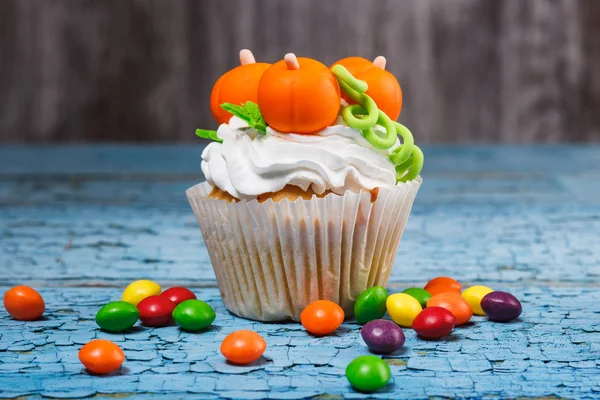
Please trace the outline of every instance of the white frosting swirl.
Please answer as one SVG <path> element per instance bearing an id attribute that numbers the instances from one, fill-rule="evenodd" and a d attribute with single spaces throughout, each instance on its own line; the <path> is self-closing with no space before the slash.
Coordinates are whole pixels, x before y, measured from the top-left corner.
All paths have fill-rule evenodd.
<path id="1" fill-rule="evenodd" d="M 387 150 L 377 150 L 365 139 L 359 131 L 345 125 L 340 117 L 334 125 L 326 128 L 317 134 L 307 135 L 277 132 L 269 127 L 266 135 L 259 135 L 242 120 L 233 116 L 228 124 L 223 124 L 218 128 L 217 135 L 224 143 L 213 142 L 206 147 L 202 154 L 201 168 L 208 182 L 237 198 L 251 200 L 261 194 L 279 191 L 287 185 L 295 185 L 307 191 L 310 187 L 317 195 L 329 190 L 341 195 L 347 190 L 357 192 L 363 189 L 396 185 L 394 165 L 388 158 L 390 153 L 399 143 Z"/>

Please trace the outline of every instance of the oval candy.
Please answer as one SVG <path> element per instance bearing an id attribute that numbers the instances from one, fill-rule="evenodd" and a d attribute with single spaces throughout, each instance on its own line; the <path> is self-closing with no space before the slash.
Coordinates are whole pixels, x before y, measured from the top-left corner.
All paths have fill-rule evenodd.
<path id="1" fill-rule="evenodd" d="M 300 314 L 300 321 L 306 330 L 315 335 L 326 335 L 336 330 L 342 323 L 344 319 L 344 310 L 337 304 L 328 300 L 317 300 L 306 307 Z"/>
<path id="2" fill-rule="evenodd" d="M 9 289 L 5 294 L 3 299 L 5 308 L 9 315 L 16 320 L 27 321 L 31 321 L 39 319 L 43 314 L 45 310 L 45 304 L 41 295 L 34 289 L 28 286 L 22 285 Z"/>
<path id="3" fill-rule="evenodd" d="M 352 387 L 360 391 L 369 393 L 377 390 L 387 385 L 391 377 L 391 371 L 388 365 L 379 357 L 371 355 L 366 355 L 358 357 L 348 364 L 345 372 L 346 376 Z"/>
<path id="4" fill-rule="evenodd" d="M 433 296 L 440 293 L 447 292 L 455 292 L 460 294 L 462 290 L 462 285 L 457 281 L 452 278 L 448 277 L 436 277 L 428 282 L 424 288 L 428 292 Z"/>
<path id="5" fill-rule="evenodd" d="M 389 354 L 401 348 L 405 342 L 405 336 L 401 328 L 395 323 L 391 321 L 382 319 L 378 319 L 369 322 L 362 327 L 360 332 L 363 339 L 372 352 L 382 354 Z"/>
<path id="6" fill-rule="evenodd" d="M 459 326 L 464 324 L 470 320 L 472 316 L 472 309 L 465 299 L 464 300 L 458 292 L 444 292 L 432 296 L 428 302 L 426 307 L 441 307 L 450 311 L 456 319 L 455 325 Z"/>
<path id="7" fill-rule="evenodd" d="M 149 327 L 162 327 L 168 325 L 172 318 L 172 314 L 175 307 L 175 304 L 166 297 L 158 295 L 154 295 L 146 298 L 139 303 L 137 307 L 140 313 L 139 317 L 143 325 Z"/>
<path id="8" fill-rule="evenodd" d="M 403 327 L 410 328 L 414 319 L 422 310 L 420 303 L 413 297 L 405 293 L 396 293 L 389 296 L 386 302 L 387 311 L 394 322 Z"/>
<path id="9" fill-rule="evenodd" d="M 165 296 L 175 304 L 177 305 L 187 300 L 197 299 L 196 295 L 188 289 L 183 287 L 173 287 L 168 289 L 161 293 L 161 296 Z"/>
<path id="10" fill-rule="evenodd" d="M 360 324 L 365 324 L 371 321 L 382 318 L 386 312 L 386 301 L 388 294 L 385 288 L 381 286 L 374 286 L 364 291 L 357 299 L 354 305 L 354 313 L 356 322 Z"/>
<path id="11" fill-rule="evenodd" d="M 105 305 L 97 312 L 95 319 L 98 326 L 104 330 L 110 332 L 122 332 L 126 331 L 135 325 L 139 317 L 139 311 L 136 307 L 129 303 L 124 301 L 115 301 Z"/>
<path id="12" fill-rule="evenodd" d="M 264 339 L 257 333 L 249 330 L 238 330 L 228 335 L 223 341 L 220 348 L 222 355 L 229 361 L 235 364 L 243 365 L 254 362 L 260 358 L 266 349 L 267 345 Z"/>
<path id="13" fill-rule="evenodd" d="M 136 306 L 144 299 L 150 296 L 157 295 L 161 294 L 161 289 L 160 285 L 152 281 L 148 280 L 139 280 L 134 282 L 127 286 L 122 295 L 122 300 Z"/>
<path id="14" fill-rule="evenodd" d="M 421 337 L 427 339 L 438 339 L 449 334 L 455 328 L 456 319 L 450 311 L 441 307 L 434 306 L 425 308 L 415 319 L 412 325 L 413 330 Z"/>
<path id="15" fill-rule="evenodd" d="M 413 297 L 421 304 L 422 308 L 425 308 L 428 300 L 431 298 L 431 293 L 423 289 L 419 288 L 409 288 L 401 292 L 407 294 Z"/>
<path id="16" fill-rule="evenodd" d="M 509 293 L 501 291 L 496 291 L 486 295 L 481 302 L 482 309 L 487 314 L 489 321 L 503 322 L 507 322 L 518 318 L 522 312 L 522 305 L 516 297 Z"/>
<path id="17" fill-rule="evenodd" d="M 471 307 L 474 314 L 484 316 L 482 315 L 486 315 L 481 306 L 481 302 L 484 296 L 494 291 L 490 288 L 485 286 L 480 285 L 476 285 L 468 288 L 463 291 L 461 296 L 468 302 Z"/>
<path id="18" fill-rule="evenodd" d="M 186 300 L 177 305 L 173 311 L 172 315 L 175 322 L 178 325 L 183 329 L 191 332 L 203 330 L 210 326 L 214 321 L 216 317 L 214 309 L 204 301 L 195 299 L 189 299 L 191 300 Z"/>
<path id="19" fill-rule="evenodd" d="M 78 354 L 79 359 L 81 362 L 91 373 L 99 375 L 107 374 L 121 367 L 125 359 L 125 356 L 121 348 L 111 341 L 102 339 L 97 339 L 89 342 L 81 348 Z"/>

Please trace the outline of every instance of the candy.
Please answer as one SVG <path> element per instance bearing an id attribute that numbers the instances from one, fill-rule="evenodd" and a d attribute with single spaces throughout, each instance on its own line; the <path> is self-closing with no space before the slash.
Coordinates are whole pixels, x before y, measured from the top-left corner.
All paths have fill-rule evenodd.
<path id="1" fill-rule="evenodd" d="M 196 295 L 188 289 L 183 287 L 173 287 L 168 289 L 161 293 L 161 296 L 165 296 L 175 304 L 177 305 L 187 300 L 196 299 Z"/>
<path id="2" fill-rule="evenodd" d="M 401 348 L 404 344 L 405 340 L 405 336 L 401 328 L 393 322 L 388 320 L 378 319 L 369 322 L 363 326 L 360 332 L 363 339 L 371 351 L 382 354 L 387 354 L 395 351 Z"/>
<path id="3" fill-rule="evenodd" d="M 139 317 L 139 311 L 136 307 L 129 303 L 124 301 L 116 301 L 107 304 L 100 309 L 96 315 L 95 320 L 99 327 L 106 331 L 113 332 L 124 332 L 131 328 L 137 321 Z"/>
<path id="4" fill-rule="evenodd" d="M 370 355 L 364 355 L 356 358 L 348 365 L 345 372 L 348 380 L 354 389 L 364 392 L 373 392 L 383 387 L 389 382 L 391 375 L 391 371 L 388 365 L 379 357 Z"/>
<path id="5" fill-rule="evenodd" d="M 364 291 L 357 299 L 354 305 L 354 312 L 356 321 L 360 324 L 365 324 L 370 321 L 382 318 L 386 312 L 386 301 L 388 294 L 385 288 L 381 286 L 374 286 Z"/>
<path id="6" fill-rule="evenodd" d="M 432 296 L 431 298 L 427 303 L 427 307 L 441 307 L 450 311 L 456 319 L 456 326 L 462 325 L 469 321 L 472 316 L 472 311 L 470 306 L 465 299 L 463 299 L 459 293 L 453 292 L 444 292 Z"/>
<path id="7" fill-rule="evenodd" d="M 4 296 L 4 306 L 7 312 L 16 320 L 31 321 L 39 319 L 43 314 L 45 310 L 45 304 L 43 299 L 37 291 L 28 286 L 16 286 L 7 291 Z"/>
<path id="8" fill-rule="evenodd" d="M 431 298 L 431 294 L 425 290 L 420 288 L 409 288 L 401 292 L 407 294 L 413 297 L 421 304 L 422 308 L 425 308 L 428 300 Z"/>
<path id="9" fill-rule="evenodd" d="M 414 319 L 422 310 L 420 303 L 413 297 L 405 293 L 396 293 L 389 296 L 386 302 L 387 311 L 394 322 L 401 326 L 410 328 Z"/>
<path id="10" fill-rule="evenodd" d="M 91 341 L 82 347 L 78 354 L 79 359 L 84 366 L 92 373 L 100 375 L 109 373 L 121 367 L 125 359 L 124 353 L 119 346 L 110 341 L 101 339 Z"/>
<path id="11" fill-rule="evenodd" d="M 139 317 L 142 323 L 142 325 L 150 327 L 162 327 L 168 325 L 172 318 L 172 313 L 175 307 L 174 303 L 170 301 L 166 296 L 155 295 L 146 298 L 139 303 L 137 307 L 140 313 Z"/>
<path id="12" fill-rule="evenodd" d="M 161 287 L 156 283 L 152 281 L 148 280 L 139 280 L 134 282 L 127 286 L 122 295 L 122 300 L 127 302 L 135 306 L 144 299 L 150 296 L 157 295 L 161 294 Z"/>
<path id="13" fill-rule="evenodd" d="M 462 297 L 468 302 L 471 307 L 474 314 L 479 315 L 485 315 L 485 313 L 481 307 L 481 302 L 484 296 L 494 291 L 490 288 L 485 286 L 477 285 L 479 286 L 472 286 L 466 289 L 462 293 Z"/>
<path id="14" fill-rule="evenodd" d="M 253 362 L 259 359 L 264 352 L 267 346 L 265 340 L 258 334 L 249 330 L 238 330 L 228 335 L 223 341 L 220 348 L 222 355 L 230 362 L 241 365 Z"/>
<path id="15" fill-rule="evenodd" d="M 426 339 L 438 339 L 450 333 L 455 328 L 456 319 L 450 311 L 441 307 L 433 306 L 425 309 L 414 319 L 412 327 L 419 336 Z"/>
<path id="16" fill-rule="evenodd" d="M 460 293 L 462 289 L 462 285 L 454 279 L 447 277 L 436 277 L 428 282 L 424 288 L 427 291 L 433 296 L 440 293 L 447 292 L 453 292 Z"/>
<path id="17" fill-rule="evenodd" d="M 326 335 L 333 332 L 340 326 L 344 319 L 344 310 L 337 304 L 328 300 L 318 300 L 308 305 L 300 314 L 300 320 L 305 329 L 311 333 L 317 335 Z"/>
<path id="18" fill-rule="evenodd" d="M 487 314 L 490 321 L 503 322 L 507 322 L 515 319 L 519 317 L 522 311 L 522 306 L 518 299 L 508 292 L 496 291 L 486 295 L 481 302 L 481 306 L 484 312 Z"/>
<path id="19" fill-rule="evenodd" d="M 181 328 L 187 331 L 200 331 L 210 326 L 216 317 L 215 311 L 212 307 L 202 300 L 191 299 L 182 302 L 175 307 L 172 314 L 174 320 Z"/>

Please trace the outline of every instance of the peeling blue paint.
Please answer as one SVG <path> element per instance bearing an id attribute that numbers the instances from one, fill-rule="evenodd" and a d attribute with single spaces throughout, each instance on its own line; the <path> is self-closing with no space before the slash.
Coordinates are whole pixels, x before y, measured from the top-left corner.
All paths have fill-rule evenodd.
<path id="1" fill-rule="evenodd" d="M 256 398 L 299 399 L 322 395 L 361 399 L 370 396 L 352 391 L 344 376 L 345 367 L 353 358 L 368 353 L 355 323 L 345 321 L 339 333 L 320 339 L 307 334 L 299 324 L 263 324 L 237 318 L 226 312 L 214 283 L 214 275 L 196 223 L 182 192 L 200 179 L 198 148 L 105 147 L 50 148 L 42 149 L 0 147 L 0 296 L 13 284 L 33 284 L 46 299 L 46 319 L 26 323 L 13 320 L 0 309 L 0 398 L 80 397 L 114 393 L 132 398 Z M 405 231 L 390 281 L 391 292 L 422 284 L 430 277 L 449 274 L 467 284 L 480 283 L 515 293 L 523 301 L 524 313 L 518 321 L 506 324 L 492 323 L 479 316 L 441 341 L 424 342 L 407 329 L 405 348 L 385 357 L 392 371 L 392 381 L 372 398 L 538 397 L 547 396 L 596 399 L 600 397 L 600 250 L 600 186 L 590 184 L 600 181 L 600 147 L 561 147 L 499 148 L 429 148 L 424 183 Z M 136 326 L 130 333 L 114 334 L 98 331 L 93 319 L 99 307 L 119 298 L 123 285 L 139 278 L 151 278 L 166 286 L 177 284 L 189 286 L 218 312 L 214 327 L 200 334 L 182 333 L 176 325 L 156 330 Z M 127 358 L 121 370 L 105 377 L 89 376 L 76 357 L 82 345 L 95 338 L 106 338 L 122 346 Z M 264 336 L 269 346 L 261 359 L 247 367 L 228 364 L 218 352 L 223 337 L 237 329 L 252 329 Z M 561 171 L 553 170 L 556 158 L 563 160 Z M 157 163 L 165 155 L 170 162 Z"/>

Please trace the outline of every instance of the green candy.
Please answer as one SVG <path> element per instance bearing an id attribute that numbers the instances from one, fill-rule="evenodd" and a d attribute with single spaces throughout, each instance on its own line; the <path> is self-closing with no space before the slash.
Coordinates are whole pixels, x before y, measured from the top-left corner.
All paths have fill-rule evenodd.
<path id="1" fill-rule="evenodd" d="M 391 375 L 391 371 L 388 365 L 379 357 L 370 355 L 365 355 L 355 359 L 346 367 L 346 376 L 351 385 L 356 389 L 363 392 L 373 392 L 383 387 L 389 382 Z"/>
<path id="2" fill-rule="evenodd" d="M 419 288 L 409 288 L 401 292 L 407 294 L 414 298 L 420 303 L 423 308 L 426 308 L 427 304 L 427 302 L 432 296 L 429 292 L 423 289 Z"/>
<path id="3" fill-rule="evenodd" d="M 388 294 L 385 288 L 381 286 L 374 286 L 364 291 L 357 299 L 354 305 L 354 312 L 356 321 L 360 324 L 365 324 L 373 320 L 380 319 L 386 314 L 386 302 Z"/>
<path id="4" fill-rule="evenodd" d="M 172 314 L 174 321 L 184 330 L 192 332 L 203 330 L 210 326 L 216 317 L 214 309 L 207 303 L 201 300 L 190 299 L 183 302 L 176 306 Z"/>
<path id="5" fill-rule="evenodd" d="M 135 325 L 139 317 L 139 310 L 133 305 L 124 301 L 115 301 L 105 305 L 97 312 L 95 319 L 98 326 L 102 329 L 109 332 L 123 332 L 128 330 Z"/>

